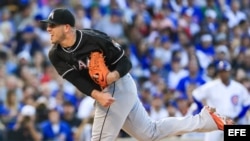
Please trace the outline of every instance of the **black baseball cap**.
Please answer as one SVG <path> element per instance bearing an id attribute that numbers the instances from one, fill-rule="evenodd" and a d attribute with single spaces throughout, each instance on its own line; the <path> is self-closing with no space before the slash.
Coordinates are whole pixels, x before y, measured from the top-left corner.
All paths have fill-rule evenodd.
<path id="1" fill-rule="evenodd" d="M 39 22 L 48 23 L 59 25 L 64 24 L 68 24 L 73 27 L 75 26 L 75 19 L 73 15 L 68 9 L 64 8 L 56 8 L 58 9 L 54 9 L 53 12 L 52 10 L 48 17 L 48 19 L 44 20 L 42 20 Z"/>

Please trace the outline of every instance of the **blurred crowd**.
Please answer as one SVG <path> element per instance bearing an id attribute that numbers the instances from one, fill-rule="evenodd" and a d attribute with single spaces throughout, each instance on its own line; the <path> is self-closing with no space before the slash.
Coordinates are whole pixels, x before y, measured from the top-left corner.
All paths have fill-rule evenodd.
<path id="1" fill-rule="evenodd" d="M 93 119 L 94 100 L 84 95 L 68 82 L 62 79 L 56 72 L 49 62 L 47 55 L 48 51 L 51 47 L 50 37 L 46 30 L 46 25 L 41 24 L 39 20 L 47 18 L 51 10 L 58 7 L 67 7 L 73 12 L 76 18 L 76 29 L 91 28 L 100 30 L 108 34 L 124 48 L 133 65 L 131 72 L 138 86 L 138 95 L 151 118 L 155 120 L 171 116 L 184 116 L 192 114 L 196 107 L 191 96 L 192 91 L 199 86 L 217 77 L 215 65 L 219 60 L 228 60 L 232 66 L 231 78 L 241 83 L 250 91 L 250 0 L 244 0 L 69 0 L 0 0 L 0 140 L 17 141 L 39 141 L 43 140 L 58 141 L 71 141 L 75 140 L 90 141 L 91 131 L 91 126 Z M 118 137 L 125 137 L 130 136 L 122 131 Z M 248 112 L 246 124 L 250 124 L 250 117 Z"/>

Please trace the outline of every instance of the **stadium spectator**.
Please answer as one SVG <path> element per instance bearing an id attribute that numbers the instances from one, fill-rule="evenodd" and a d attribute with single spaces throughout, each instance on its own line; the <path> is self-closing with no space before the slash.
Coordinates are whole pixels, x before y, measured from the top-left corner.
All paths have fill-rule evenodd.
<path id="1" fill-rule="evenodd" d="M 21 107 L 20 103 L 17 98 L 15 91 L 9 90 L 7 93 L 6 101 L 4 101 L 4 104 L 1 104 L 1 109 L 0 107 L 1 111 L 0 113 L 2 116 L 1 120 L 3 121 L 3 122 L 7 127 L 14 123 L 16 118 L 17 118 L 19 111 Z"/>
<path id="2" fill-rule="evenodd" d="M 168 75 L 168 81 L 167 79 L 168 88 L 172 90 L 176 90 L 178 84 L 181 78 L 182 78 L 188 75 L 188 71 L 182 68 L 180 62 L 181 61 L 180 58 L 174 57 L 176 58 L 172 58 L 171 67 L 170 71 Z"/>
<path id="3" fill-rule="evenodd" d="M 193 102 L 192 98 L 192 94 L 191 94 L 194 89 L 199 86 L 205 84 L 203 83 L 207 83 L 206 82 L 201 74 L 200 74 L 198 66 L 198 62 L 195 60 L 190 60 L 188 67 L 189 73 L 188 75 L 180 79 L 180 80 L 177 86 L 176 91 L 177 92 L 177 96 L 181 96 L 189 101 L 189 105 L 190 104 Z"/>
<path id="4" fill-rule="evenodd" d="M 79 127 L 81 123 L 81 120 L 78 118 L 76 116 L 75 111 L 76 113 L 75 106 L 71 101 L 66 101 L 63 103 L 63 107 L 62 120 L 67 123 L 70 127 L 71 133 L 72 138 L 74 138 Z"/>
<path id="5" fill-rule="evenodd" d="M 35 123 L 36 117 L 35 119 L 36 110 L 34 106 L 28 105 L 24 105 L 19 114 L 13 128 L 8 130 L 7 136 L 7 140 L 10 141 L 22 140 L 23 141 L 28 141 L 32 140 L 37 141 L 42 141 L 42 135 L 39 128 Z"/>
<path id="6" fill-rule="evenodd" d="M 48 120 L 41 123 L 41 127 L 42 139 L 44 141 L 56 140 L 65 141 L 73 141 L 73 137 L 71 135 L 71 129 L 69 125 L 65 122 L 61 120 L 60 116 L 60 112 L 55 109 L 50 109 L 48 115 Z"/>
<path id="7" fill-rule="evenodd" d="M 158 93 L 154 93 L 156 94 L 153 94 L 153 98 L 152 100 L 149 114 L 150 118 L 152 118 L 153 120 L 157 120 L 156 121 L 166 117 L 168 117 L 168 115 L 167 111 L 164 106 L 163 95 Z"/>

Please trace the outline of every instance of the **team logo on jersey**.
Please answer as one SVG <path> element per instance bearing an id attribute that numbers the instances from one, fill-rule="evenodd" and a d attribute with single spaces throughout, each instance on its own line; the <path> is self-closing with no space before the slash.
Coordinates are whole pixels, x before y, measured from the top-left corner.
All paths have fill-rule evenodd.
<path id="1" fill-rule="evenodd" d="M 231 101 L 233 105 L 237 105 L 239 101 L 239 96 L 238 95 L 234 95 L 231 97 Z"/>
<path id="2" fill-rule="evenodd" d="M 79 60 L 78 61 L 79 70 L 81 70 L 85 68 L 87 68 L 87 66 L 83 61 Z"/>
<path id="3" fill-rule="evenodd" d="M 81 59 L 74 61 L 74 62 L 71 66 L 76 70 L 80 71 L 84 69 L 87 69 L 88 67 L 89 62 L 89 58 L 84 58 L 86 59 Z"/>

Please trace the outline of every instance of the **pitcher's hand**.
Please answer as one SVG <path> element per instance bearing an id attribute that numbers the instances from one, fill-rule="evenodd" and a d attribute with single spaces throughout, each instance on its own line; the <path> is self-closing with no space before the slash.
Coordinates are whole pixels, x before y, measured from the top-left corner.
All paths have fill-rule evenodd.
<path id="1" fill-rule="evenodd" d="M 110 93 L 97 91 L 98 90 L 93 90 L 91 94 L 91 95 L 98 103 L 104 107 L 106 107 L 106 108 L 110 106 L 115 100 L 111 95 Z"/>

